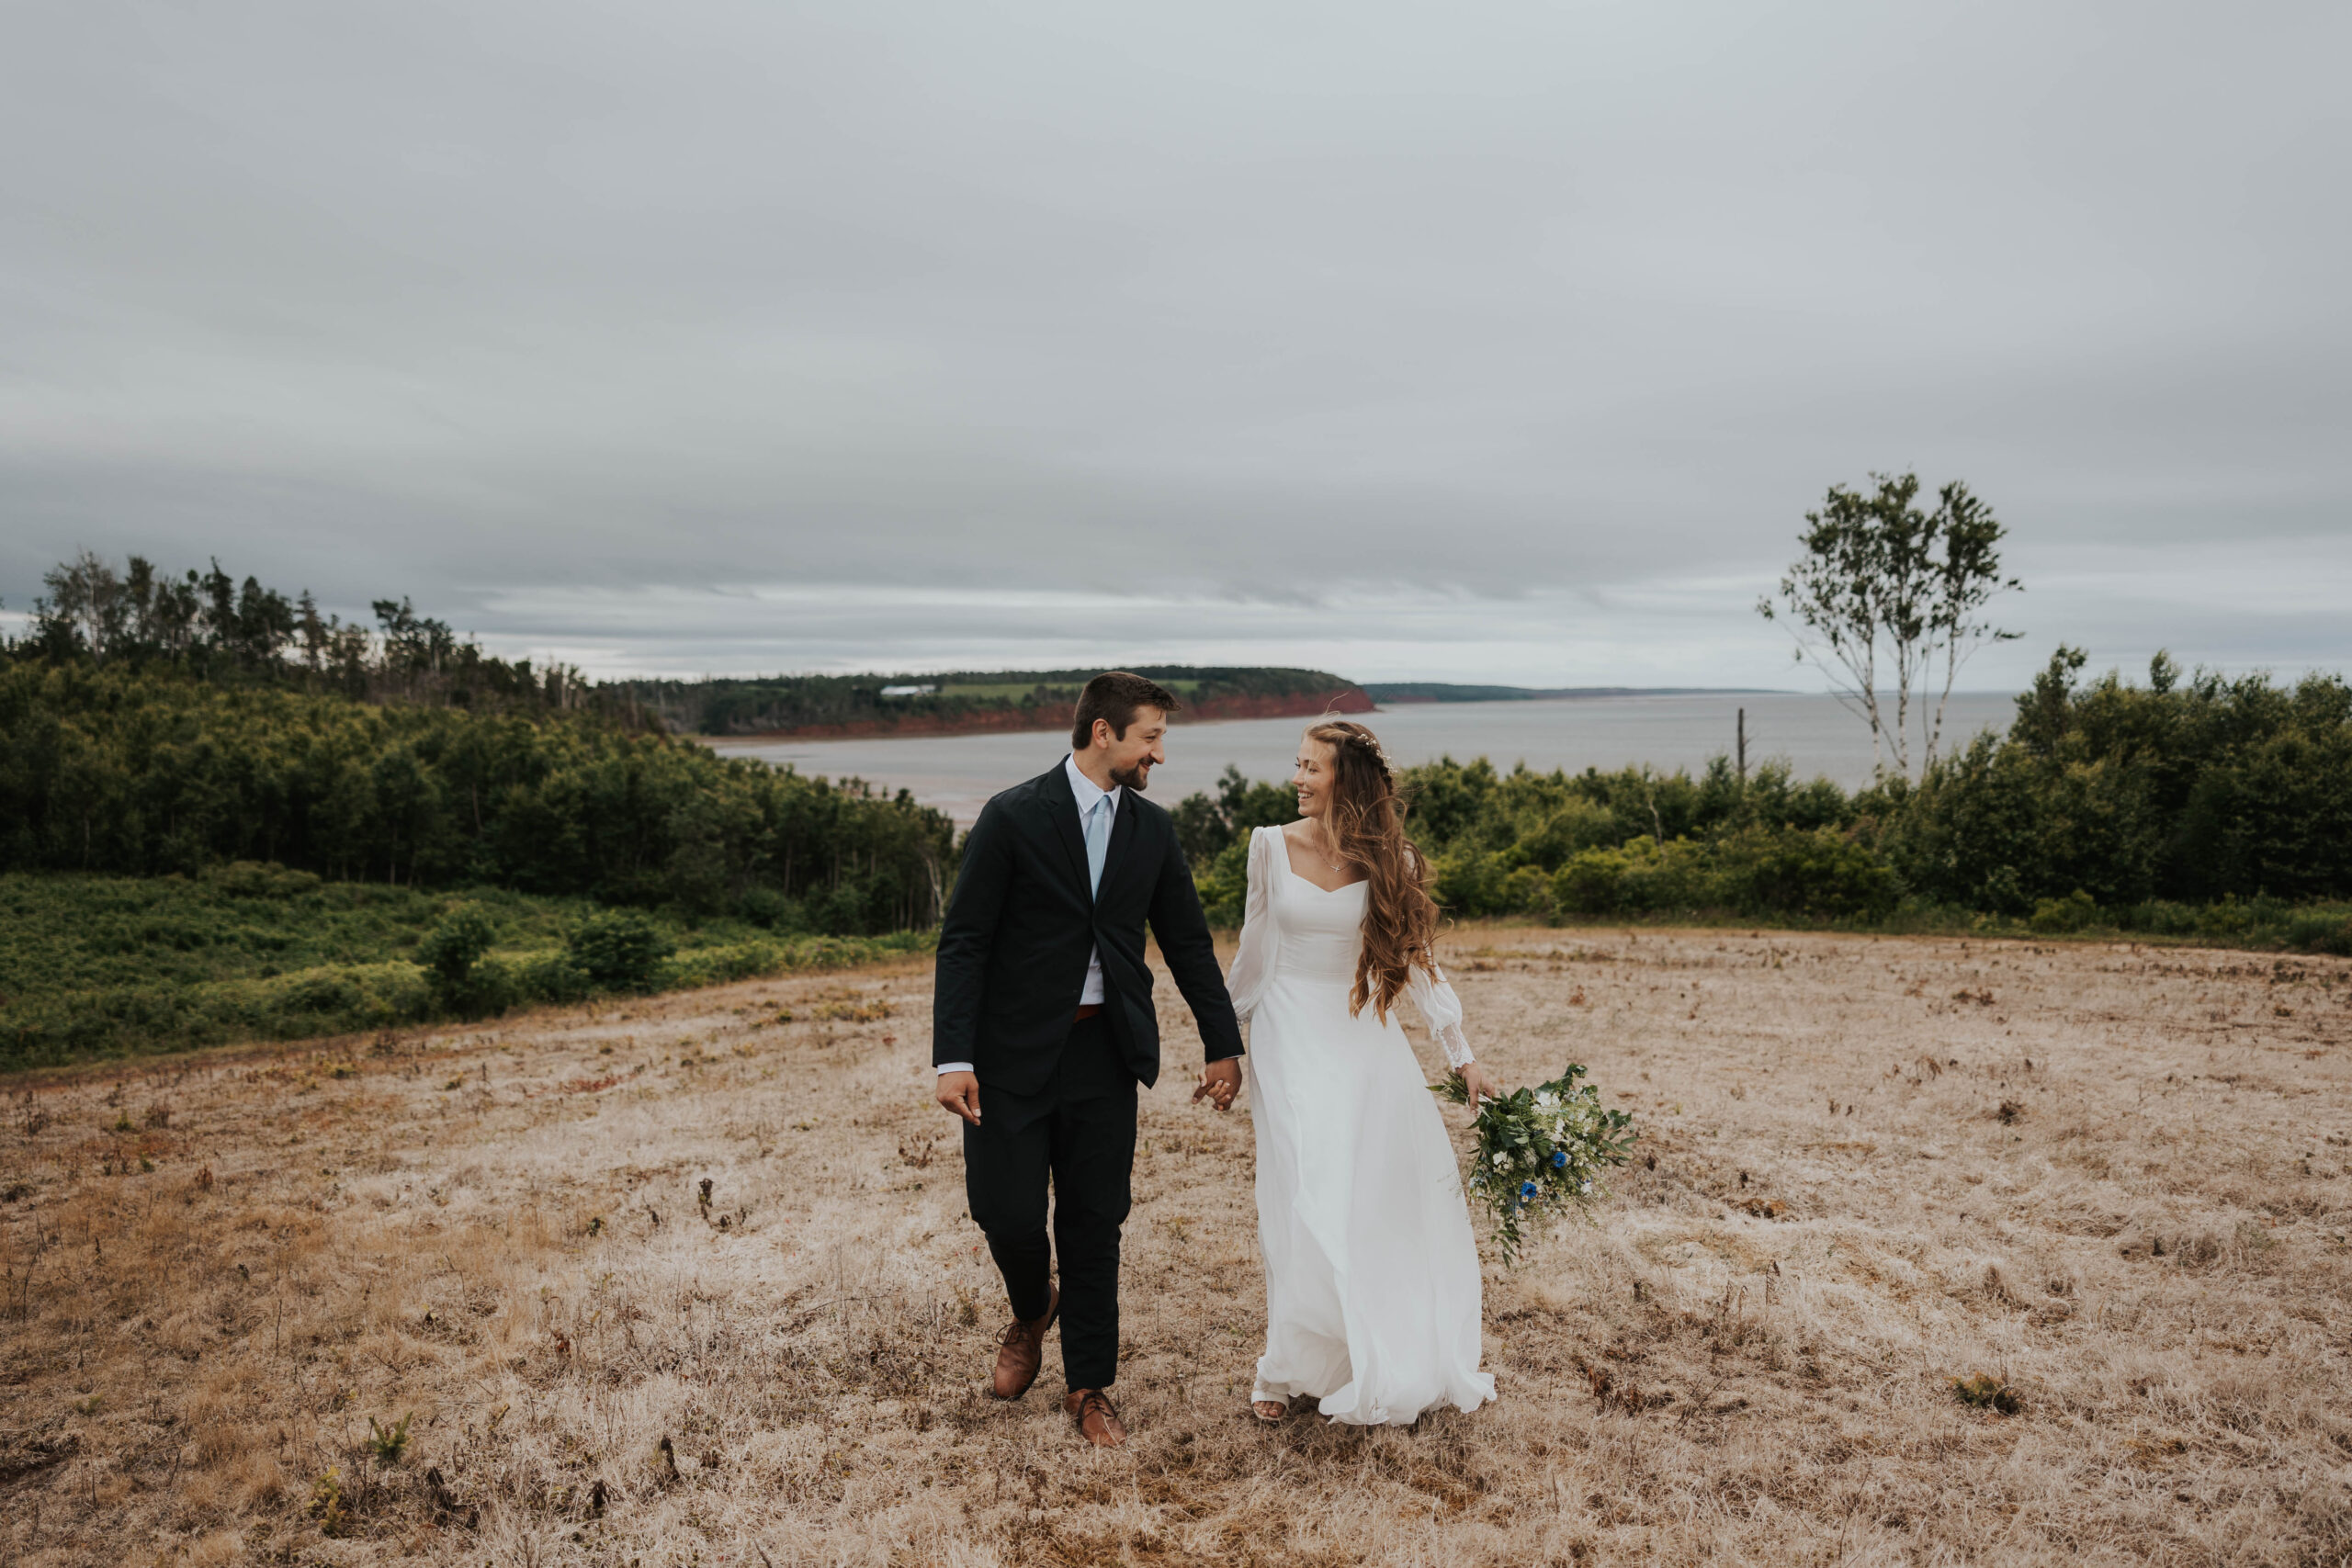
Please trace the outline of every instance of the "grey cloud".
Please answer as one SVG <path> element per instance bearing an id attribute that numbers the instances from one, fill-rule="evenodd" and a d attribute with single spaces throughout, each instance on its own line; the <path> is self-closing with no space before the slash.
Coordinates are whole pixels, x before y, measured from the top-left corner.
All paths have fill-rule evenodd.
<path id="1" fill-rule="evenodd" d="M 1260 7 L 703 6 L 659 10 L 529 4 L 157 6 L 79 0 L 13 8 L 0 65 L 0 597 L 21 607 L 45 565 L 80 543 L 176 562 L 209 554 L 346 605 L 404 592 L 499 642 L 574 649 L 604 667 L 668 670 L 1281 655 L 1372 674 L 1790 682 L 1783 644 L 1747 611 L 1825 484 L 1890 466 L 1966 478 L 2012 522 L 2021 572 L 2067 575 L 2018 605 L 2035 637 L 1980 667 L 2006 682 L 2062 637 L 2228 662 L 2344 663 L 2352 632 L 2330 615 L 2146 588 L 2180 547 L 2218 538 L 2273 579 L 2339 556 L 2352 516 L 2346 216 L 2347 135 L 2335 74 L 2352 28 L 2341 6 Z M 853 588 L 857 615 L 771 620 L 695 612 L 747 585 Z M 1417 592 L 1469 607 L 1442 617 L 1408 609 Z"/>

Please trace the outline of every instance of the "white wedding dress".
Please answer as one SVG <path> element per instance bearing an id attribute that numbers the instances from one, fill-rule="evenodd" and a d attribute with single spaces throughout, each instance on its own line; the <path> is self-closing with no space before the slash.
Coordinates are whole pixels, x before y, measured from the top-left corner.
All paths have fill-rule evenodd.
<path id="1" fill-rule="evenodd" d="M 1251 1032 L 1244 1062 L 1257 1151 L 1256 1195 L 1268 1299 L 1268 1329 L 1251 1400 L 1313 1396 L 1334 1422 L 1407 1424 L 1440 1404 L 1471 1411 L 1495 1396 L 1492 1375 L 1480 1371 L 1482 1280 L 1455 1158 L 1439 1109 L 1394 1009 L 1384 1023 L 1370 1006 L 1352 1018 L 1348 1008 L 1361 942 L 1364 885 L 1325 890 L 1296 874 L 1279 828 L 1259 828 L 1250 840 L 1245 924 L 1227 987 Z M 1461 1032 L 1462 1006 L 1449 984 L 1417 970 L 1410 995 L 1454 1066 L 1471 1060 Z"/>

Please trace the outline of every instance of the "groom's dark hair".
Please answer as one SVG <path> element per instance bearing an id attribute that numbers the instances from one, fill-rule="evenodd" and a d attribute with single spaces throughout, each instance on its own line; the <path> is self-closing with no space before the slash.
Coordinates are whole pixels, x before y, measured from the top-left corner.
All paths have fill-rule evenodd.
<path id="1" fill-rule="evenodd" d="M 1123 739 L 1140 707 L 1150 706 L 1170 715 L 1181 707 L 1173 694 L 1148 678 L 1128 671 L 1113 671 L 1096 675 L 1084 686 L 1075 710 L 1072 731 L 1072 750 L 1084 750 L 1091 745 L 1093 724 L 1099 718 L 1109 722 L 1116 738 Z"/>

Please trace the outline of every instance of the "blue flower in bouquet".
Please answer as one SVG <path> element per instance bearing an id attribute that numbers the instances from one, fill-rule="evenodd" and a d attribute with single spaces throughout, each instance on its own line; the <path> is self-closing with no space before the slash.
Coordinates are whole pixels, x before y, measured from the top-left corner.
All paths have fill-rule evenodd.
<path id="1" fill-rule="evenodd" d="M 1538 1194 L 1537 1185 L 1532 1181 L 1524 1181 L 1520 1188 L 1520 1196 L 1524 1199 L 1532 1199 Z"/>
<path id="2" fill-rule="evenodd" d="M 1555 1150 L 1551 1156 L 1551 1164 L 1555 1168 L 1564 1168 L 1567 1163 L 1567 1156 L 1565 1150 Z"/>

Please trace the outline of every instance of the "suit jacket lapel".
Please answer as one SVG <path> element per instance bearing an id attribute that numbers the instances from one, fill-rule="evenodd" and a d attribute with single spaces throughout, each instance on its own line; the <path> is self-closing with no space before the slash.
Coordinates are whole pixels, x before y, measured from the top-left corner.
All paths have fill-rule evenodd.
<path id="1" fill-rule="evenodd" d="M 1068 862 L 1079 893 L 1091 901 L 1087 857 L 1075 799 L 1064 765 L 1057 765 L 1042 782 L 1053 829 L 1066 851 Z"/>

